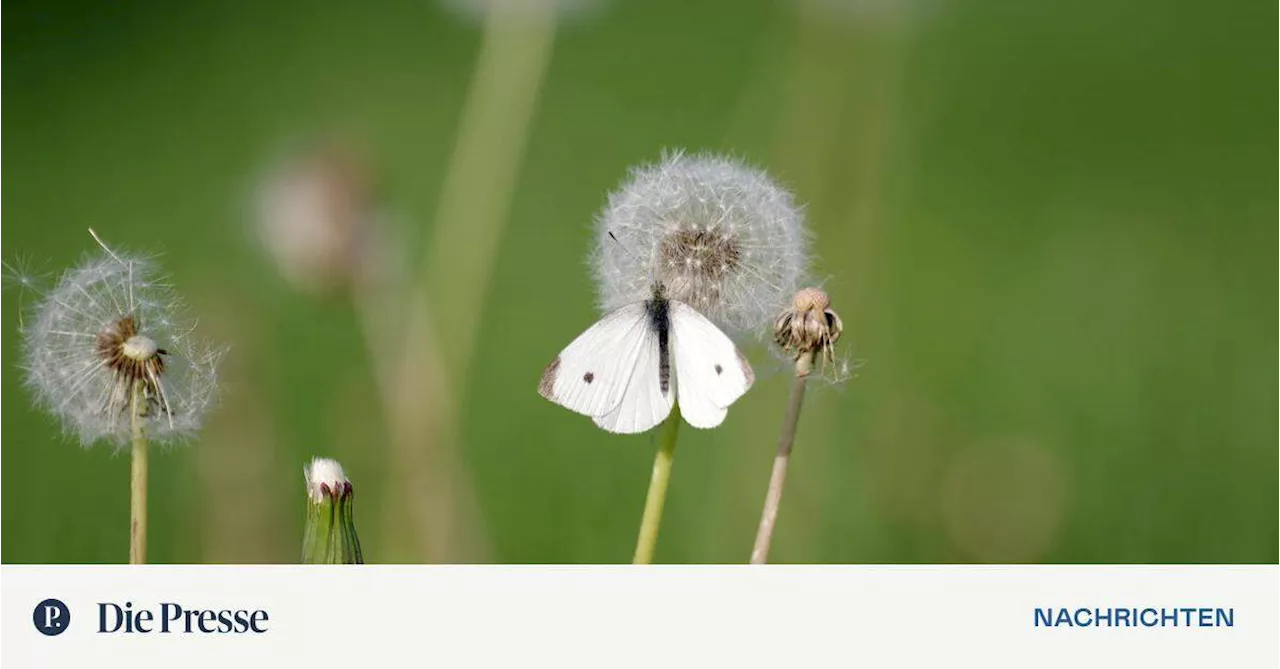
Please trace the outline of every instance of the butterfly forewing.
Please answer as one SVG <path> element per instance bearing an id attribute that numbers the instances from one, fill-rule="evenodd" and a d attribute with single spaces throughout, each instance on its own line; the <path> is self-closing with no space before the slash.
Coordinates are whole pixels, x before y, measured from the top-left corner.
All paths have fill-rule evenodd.
<path id="1" fill-rule="evenodd" d="M 652 366 L 656 386 L 657 337 L 650 327 L 644 303 L 638 303 L 620 308 L 608 314 L 569 344 L 547 367 L 539 384 L 539 393 L 548 399 L 576 412 L 594 417 L 601 417 L 618 409 L 635 376 L 644 376 Z M 652 348 L 654 362 L 645 360 Z"/>
<path id="2" fill-rule="evenodd" d="M 669 414 L 674 403 L 675 389 L 670 387 L 663 393 L 660 375 L 660 356 L 659 339 L 656 332 L 650 329 L 651 333 L 638 355 L 630 382 L 618 406 L 608 414 L 594 417 L 594 422 L 600 427 L 610 432 L 628 434 L 647 431 L 663 421 Z"/>
<path id="3" fill-rule="evenodd" d="M 679 404 L 684 417 L 693 427 L 710 428 L 719 425 L 724 419 L 728 407 L 749 389 L 754 380 L 754 374 L 750 366 L 729 337 L 692 307 L 674 300 L 670 302 L 671 345 L 674 355 Z"/>

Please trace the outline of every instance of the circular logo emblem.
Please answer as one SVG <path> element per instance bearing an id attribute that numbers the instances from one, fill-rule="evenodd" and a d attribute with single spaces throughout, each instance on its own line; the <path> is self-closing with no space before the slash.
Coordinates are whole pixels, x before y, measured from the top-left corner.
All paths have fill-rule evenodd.
<path id="1" fill-rule="evenodd" d="M 37 630 L 47 636 L 56 636 L 66 631 L 70 623 L 70 613 L 68 608 L 61 600 L 51 598 L 38 603 L 33 613 L 33 622 Z"/>

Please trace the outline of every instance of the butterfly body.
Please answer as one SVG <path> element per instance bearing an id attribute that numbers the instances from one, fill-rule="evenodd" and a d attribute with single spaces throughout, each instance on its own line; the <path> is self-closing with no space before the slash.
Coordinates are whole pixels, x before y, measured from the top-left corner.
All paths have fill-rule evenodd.
<path id="1" fill-rule="evenodd" d="M 658 282 L 650 299 L 627 305 L 608 314 L 572 342 L 547 367 L 539 384 L 539 393 L 551 401 L 592 418 L 598 426 L 613 433 L 638 433 L 652 428 L 666 419 L 678 396 L 683 416 L 691 425 L 701 428 L 715 427 L 723 421 L 729 405 L 748 390 L 755 378 L 750 366 L 729 338 L 696 310 L 685 303 L 667 298 L 665 288 Z"/>
<path id="2" fill-rule="evenodd" d="M 654 290 L 654 298 L 645 301 L 645 308 L 651 323 L 651 328 L 658 338 L 660 389 L 664 396 L 668 394 L 670 386 L 670 301 L 665 298 L 665 291 L 659 283 Z"/>

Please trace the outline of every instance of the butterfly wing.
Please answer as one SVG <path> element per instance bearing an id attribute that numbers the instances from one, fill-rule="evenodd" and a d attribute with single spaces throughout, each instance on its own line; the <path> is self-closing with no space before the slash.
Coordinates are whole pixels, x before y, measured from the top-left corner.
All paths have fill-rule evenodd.
<path id="1" fill-rule="evenodd" d="M 650 326 L 644 303 L 636 303 L 618 309 L 608 314 L 576 338 L 547 366 L 537 388 L 542 396 L 575 412 L 594 417 L 605 416 L 619 408 L 642 359 L 650 347 L 657 348 L 657 337 Z M 653 365 L 656 374 L 656 353 Z"/>
<path id="2" fill-rule="evenodd" d="M 672 300 L 670 304 L 671 346 L 674 357 L 680 408 L 685 420 L 698 429 L 717 427 L 724 419 L 728 407 L 748 390 L 754 381 L 754 373 L 747 361 L 727 335 L 696 310 L 686 304 Z"/>
<path id="3" fill-rule="evenodd" d="M 663 421 L 668 416 L 675 401 L 675 389 L 670 386 L 664 394 L 661 387 L 659 338 L 652 328 L 646 328 L 649 334 L 635 361 L 630 382 L 618 406 L 608 414 L 594 417 L 594 422 L 601 428 L 614 433 L 632 434 L 647 431 Z"/>

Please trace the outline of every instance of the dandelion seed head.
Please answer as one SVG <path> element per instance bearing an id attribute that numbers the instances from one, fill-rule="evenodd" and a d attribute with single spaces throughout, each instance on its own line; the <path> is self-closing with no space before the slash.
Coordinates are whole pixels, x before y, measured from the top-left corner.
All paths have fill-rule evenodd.
<path id="1" fill-rule="evenodd" d="M 76 436 L 85 447 L 102 440 L 121 446 L 129 441 L 132 432 L 129 410 L 136 387 L 144 404 L 140 409 L 149 439 L 162 443 L 178 442 L 195 435 L 217 398 L 217 365 L 223 352 L 193 340 L 191 329 L 176 327 L 182 305 L 150 257 L 114 251 L 103 246 L 103 252 L 86 257 L 79 266 L 67 271 L 53 288 L 41 296 L 21 334 L 26 381 L 38 405 L 58 418 L 66 432 Z"/>
<path id="2" fill-rule="evenodd" d="M 806 271 L 807 243 L 802 212 L 791 196 L 765 173 L 733 159 L 709 155 L 688 156 L 678 152 L 665 155 L 659 163 L 634 169 L 626 182 L 612 194 L 596 221 L 598 242 L 592 261 L 597 281 L 600 306 L 607 311 L 650 297 L 654 281 L 665 284 L 669 298 L 687 303 L 729 331 L 760 333 L 792 295 Z"/>

